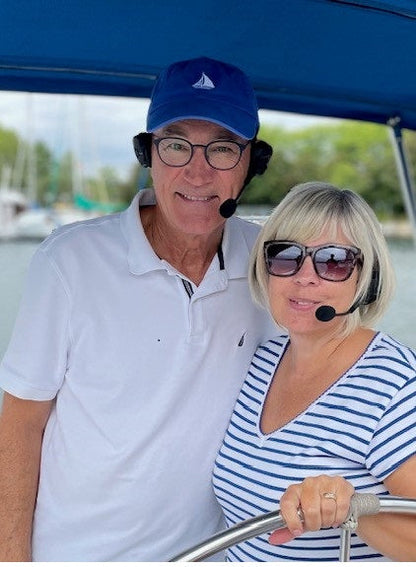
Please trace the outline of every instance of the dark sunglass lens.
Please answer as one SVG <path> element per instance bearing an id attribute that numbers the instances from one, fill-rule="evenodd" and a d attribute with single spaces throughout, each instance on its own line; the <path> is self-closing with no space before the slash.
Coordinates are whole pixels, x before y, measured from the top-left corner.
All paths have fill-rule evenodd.
<path id="1" fill-rule="evenodd" d="M 267 258 L 267 266 L 270 274 L 278 276 L 289 276 L 294 274 L 298 271 L 302 258 L 302 251 L 298 246 L 291 244 L 283 244 L 277 243 L 268 245 L 266 256 Z"/>
<path id="2" fill-rule="evenodd" d="M 353 251 L 339 247 L 329 247 L 317 251 L 314 259 L 317 272 L 320 277 L 332 281 L 343 281 L 349 278 L 355 266 L 355 257 Z"/>

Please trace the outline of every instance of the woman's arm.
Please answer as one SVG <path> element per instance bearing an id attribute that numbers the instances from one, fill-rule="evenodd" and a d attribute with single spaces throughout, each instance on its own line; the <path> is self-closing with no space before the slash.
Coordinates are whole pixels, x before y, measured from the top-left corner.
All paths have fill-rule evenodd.
<path id="1" fill-rule="evenodd" d="M 287 524 L 287 528 L 273 532 L 269 539 L 270 543 L 280 545 L 307 531 L 316 531 L 325 527 L 336 527 L 343 523 L 347 517 L 351 498 L 354 492 L 353 486 L 342 477 L 322 475 L 317 477 L 306 478 L 302 483 L 290 485 L 282 497 L 280 503 L 281 512 Z M 395 561 L 416 561 L 416 515 L 385 513 L 371 516 L 363 516 L 359 519 L 357 532 L 362 540 L 385 556 Z M 393 473 L 386 478 L 384 483 L 391 495 L 406 498 L 416 498 L 416 455 L 408 459 Z M 301 508 L 303 516 L 303 523 L 297 511 Z"/>
<path id="2" fill-rule="evenodd" d="M 364 516 L 360 518 L 357 532 L 361 538 L 369 545 L 394 561 L 416 561 L 416 515 L 382 513 L 374 516 Z M 416 455 L 406 461 L 394 472 L 385 479 L 384 483 L 392 495 L 405 498 L 416 498 Z"/>

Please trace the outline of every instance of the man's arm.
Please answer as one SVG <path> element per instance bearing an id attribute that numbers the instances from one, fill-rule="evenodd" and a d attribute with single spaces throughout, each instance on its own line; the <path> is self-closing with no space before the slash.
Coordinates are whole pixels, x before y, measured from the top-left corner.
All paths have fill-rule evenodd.
<path id="1" fill-rule="evenodd" d="M 41 448 L 44 429 L 49 416 L 53 401 L 32 401 L 22 400 L 5 393 L 0 420 L 0 562 L 14 561 L 18 562 L 31 561 L 31 540 L 33 515 L 38 485 Z"/>

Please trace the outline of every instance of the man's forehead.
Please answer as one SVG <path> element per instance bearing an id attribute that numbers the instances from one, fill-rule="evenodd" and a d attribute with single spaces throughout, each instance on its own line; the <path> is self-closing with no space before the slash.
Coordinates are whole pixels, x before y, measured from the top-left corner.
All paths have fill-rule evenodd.
<path id="1" fill-rule="evenodd" d="M 242 140 L 242 138 L 224 127 L 216 123 L 204 120 L 194 119 L 185 119 L 187 120 L 176 121 L 161 128 L 155 132 L 157 135 L 168 136 L 172 135 L 185 137 L 194 134 L 204 133 L 219 139 L 238 140 Z"/>

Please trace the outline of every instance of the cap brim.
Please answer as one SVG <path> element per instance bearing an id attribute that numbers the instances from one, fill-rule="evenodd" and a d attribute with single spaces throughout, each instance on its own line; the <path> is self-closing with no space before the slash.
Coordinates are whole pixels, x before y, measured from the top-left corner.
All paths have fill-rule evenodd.
<path id="1" fill-rule="evenodd" d="M 182 97 L 176 102 L 171 101 L 150 109 L 147 120 L 147 131 L 152 132 L 158 129 L 174 122 L 189 119 L 197 119 L 212 122 L 221 126 L 241 137 L 248 140 L 252 139 L 256 136 L 258 128 L 258 118 L 235 106 L 219 101 L 215 101 L 202 97 L 196 100 L 194 96 L 188 98 Z"/>

